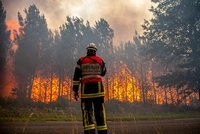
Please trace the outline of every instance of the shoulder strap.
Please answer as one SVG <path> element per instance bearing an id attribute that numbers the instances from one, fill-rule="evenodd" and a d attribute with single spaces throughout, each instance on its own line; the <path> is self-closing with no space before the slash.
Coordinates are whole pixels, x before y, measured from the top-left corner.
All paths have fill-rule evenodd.
<path id="1" fill-rule="evenodd" d="M 102 67 L 101 63 L 100 63 L 96 60 L 91 57 L 88 56 L 86 57 L 97 63 Z"/>
<path id="2" fill-rule="evenodd" d="M 104 67 L 100 64 L 102 63 L 100 63 L 96 60 L 91 57 L 87 56 L 86 56 L 82 58 L 81 63 L 81 65 L 83 61 L 87 58 L 88 58 L 96 63 L 97 63 L 102 67 Z"/>

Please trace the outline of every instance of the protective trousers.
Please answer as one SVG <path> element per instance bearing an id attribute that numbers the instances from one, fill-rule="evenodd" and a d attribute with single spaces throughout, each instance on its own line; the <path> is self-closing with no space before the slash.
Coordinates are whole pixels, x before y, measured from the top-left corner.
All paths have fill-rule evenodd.
<path id="1" fill-rule="evenodd" d="M 82 116 L 83 118 L 84 133 L 87 134 L 95 134 L 95 125 L 93 119 L 93 112 L 96 120 L 96 126 L 98 133 L 99 134 L 107 134 L 107 130 L 106 117 L 104 105 L 104 97 L 99 97 L 95 98 L 87 98 L 81 99 Z M 93 109 L 94 107 L 94 111 Z"/>

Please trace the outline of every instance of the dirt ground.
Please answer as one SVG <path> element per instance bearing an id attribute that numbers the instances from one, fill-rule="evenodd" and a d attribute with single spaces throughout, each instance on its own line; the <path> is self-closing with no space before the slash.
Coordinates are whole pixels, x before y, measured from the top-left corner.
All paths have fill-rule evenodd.
<path id="1" fill-rule="evenodd" d="M 178 119 L 174 120 L 170 120 L 150 121 L 108 121 L 108 129 L 109 127 L 108 133 L 111 134 L 200 134 L 200 119 Z M 83 132 L 82 123 L 77 121 L 73 122 L 50 121 L 46 122 L 1 122 L 0 125 L 0 134 L 52 134 L 83 134 Z"/>

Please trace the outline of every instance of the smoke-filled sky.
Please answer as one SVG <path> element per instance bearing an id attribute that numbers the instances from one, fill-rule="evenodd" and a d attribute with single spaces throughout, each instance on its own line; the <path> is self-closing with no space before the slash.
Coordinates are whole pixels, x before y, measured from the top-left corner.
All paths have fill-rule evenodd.
<path id="1" fill-rule="evenodd" d="M 59 28 L 59 26 L 66 22 L 66 16 L 77 16 L 89 21 L 92 26 L 101 18 L 107 20 L 111 27 L 114 31 L 114 44 L 119 45 L 121 41 L 124 42 L 132 39 L 132 38 L 136 29 L 142 35 L 142 30 L 141 26 L 145 19 L 150 19 L 152 16 L 148 9 L 152 6 L 151 0 L 2 0 L 5 9 L 7 13 L 7 20 L 11 22 L 17 22 L 17 11 L 21 12 L 23 14 L 24 9 L 29 7 L 31 4 L 35 4 L 39 9 L 41 13 L 45 15 L 46 19 L 47 19 L 48 27 L 53 30 Z"/>

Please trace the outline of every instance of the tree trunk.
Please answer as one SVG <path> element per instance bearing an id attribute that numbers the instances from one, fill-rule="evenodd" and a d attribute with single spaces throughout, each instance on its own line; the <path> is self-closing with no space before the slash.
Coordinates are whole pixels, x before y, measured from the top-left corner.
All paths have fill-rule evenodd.
<path id="1" fill-rule="evenodd" d="M 138 101 L 138 97 L 137 94 L 139 94 L 138 92 L 140 91 L 140 100 L 141 102 L 141 90 L 138 91 L 139 90 L 136 90 L 135 100 Z M 141 86 L 138 84 L 137 85 L 136 89 L 140 89 L 138 88 Z M 139 83 L 141 82 L 139 81 L 136 82 Z"/>
<path id="2" fill-rule="evenodd" d="M 142 96 L 143 103 L 144 102 L 146 102 L 145 94 L 144 85 L 143 79 L 142 77 L 141 84 Z"/>
<path id="3" fill-rule="evenodd" d="M 171 102 L 173 105 L 174 103 L 174 99 L 172 94 L 172 90 L 170 86 L 169 90 L 170 90 Z"/>
<path id="4" fill-rule="evenodd" d="M 44 88 L 45 92 L 44 90 L 44 103 L 46 103 L 47 91 L 47 83 L 45 83 Z"/>
<path id="5" fill-rule="evenodd" d="M 109 84 L 109 82 L 108 73 L 106 76 L 106 90 L 107 96 L 107 100 L 109 100 L 109 86 L 108 88 Z"/>
<path id="6" fill-rule="evenodd" d="M 115 93 L 114 89 L 115 83 L 113 79 L 112 81 L 112 99 L 114 99 L 114 91 Z"/>
<path id="7" fill-rule="evenodd" d="M 127 77 L 125 75 L 125 82 L 126 80 L 125 87 L 126 92 L 125 90 L 126 95 L 125 98 L 127 102 L 128 100 L 128 94 L 127 96 L 128 92 L 128 91 L 127 87 L 128 89 L 127 82 L 128 84 Z"/>
<path id="8" fill-rule="evenodd" d="M 142 98 L 143 102 L 146 102 L 145 96 L 144 85 L 143 73 L 143 69 L 141 64 L 141 72 L 140 70 L 141 74 L 141 83 L 140 87 L 141 85 L 142 94 Z"/>
<path id="9" fill-rule="evenodd" d="M 184 104 L 187 105 L 187 96 L 185 92 L 185 89 L 183 94 Z"/>
<path id="10" fill-rule="evenodd" d="M 118 93 L 117 91 L 118 95 L 118 101 L 120 98 L 119 87 L 119 83 L 118 74 L 117 72 L 117 89 Z"/>
<path id="11" fill-rule="evenodd" d="M 165 101 L 165 104 L 168 104 L 167 97 L 167 95 L 166 88 L 164 88 Z"/>
<path id="12" fill-rule="evenodd" d="M 154 97 L 154 103 L 157 104 L 157 97 L 156 94 L 157 96 L 156 91 L 155 83 L 153 81 L 153 85 Z"/>
<path id="13" fill-rule="evenodd" d="M 141 86 L 142 94 L 142 98 L 143 102 L 146 102 L 145 94 L 144 83 L 144 76 L 143 72 L 144 74 L 143 70 L 144 72 L 143 65 L 141 63 L 141 71 L 140 69 L 141 75 Z"/>
<path id="14" fill-rule="evenodd" d="M 135 101 L 135 97 L 134 90 L 135 92 L 134 85 L 134 77 L 132 75 L 132 92 L 133 98 L 133 102 Z"/>
<path id="15" fill-rule="evenodd" d="M 40 77 L 39 88 L 39 99 L 37 100 L 41 101 L 42 99 L 42 95 L 41 97 L 42 93 L 41 83 L 41 79 Z"/>
<path id="16" fill-rule="evenodd" d="M 50 102 L 52 102 L 52 90 L 53 78 L 53 74 L 51 70 L 50 79 Z"/>
<path id="17" fill-rule="evenodd" d="M 35 76 L 35 75 L 34 73 L 31 77 L 29 82 L 30 82 L 28 86 L 28 99 L 31 100 L 32 90 L 33 85 Z"/>
<path id="18" fill-rule="evenodd" d="M 58 87 L 58 99 L 60 97 L 61 89 L 61 71 L 59 74 Z"/>
<path id="19" fill-rule="evenodd" d="M 61 96 L 65 95 L 64 94 L 64 76 L 62 74 L 61 85 Z"/>
<path id="20" fill-rule="evenodd" d="M 177 104 L 181 103 L 180 102 L 180 95 L 177 89 L 176 88 L 177 98 Z"/>

